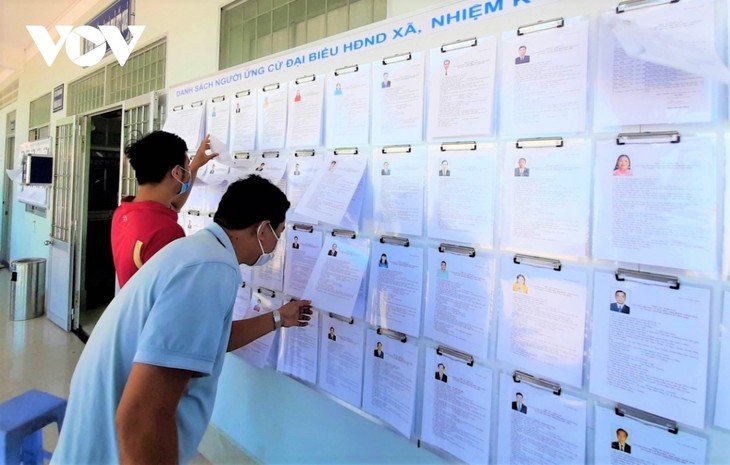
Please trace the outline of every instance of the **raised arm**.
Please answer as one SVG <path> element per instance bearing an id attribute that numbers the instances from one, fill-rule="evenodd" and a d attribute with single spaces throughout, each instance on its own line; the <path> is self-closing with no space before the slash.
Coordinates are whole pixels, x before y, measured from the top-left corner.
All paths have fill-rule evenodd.
<path id="1" fill-rule="evenodd" d="M 190 163 L 189 168 L 191 175 L 191 184 L 189 190 L 174 197 L 171 203 L 173 208 L 177 211 L 181 211 L 191 192 L 199 169 L 211 160 L 219 155 L 218 153 L 213 153 L 210 155 L 206 155 L 206 150 L 208 150 L 210 146 L 210 135 L 206 135 L 202 140 L 193 158 Z"/>

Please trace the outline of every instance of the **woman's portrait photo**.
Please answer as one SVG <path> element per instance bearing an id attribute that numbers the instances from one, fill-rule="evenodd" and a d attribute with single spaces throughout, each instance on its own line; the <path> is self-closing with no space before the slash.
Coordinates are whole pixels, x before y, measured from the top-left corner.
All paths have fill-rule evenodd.
<path id="1" fill-rule="evenodd" d="M 512 287 L 512 289 L 514 292 L 526 294 L 528 293 L 528 288 L 526 284 L 526 280 L 524 275 L 520 274 L 516 275 L 516 280 Z"/>
<path id="2" fill-rule="evenodd" d="M 613 172 L 613 176 L 632 176 L 631 166 L 631 162 L 629 156 L 625 154 L 621 154 L 617 159 Z"/>
<path id="3" fill-rule="evenodd" d="M 384 253 L 382 253 L 378 265 L 381 268 L 388 268 L 388 262 L 387 255 Z"/>

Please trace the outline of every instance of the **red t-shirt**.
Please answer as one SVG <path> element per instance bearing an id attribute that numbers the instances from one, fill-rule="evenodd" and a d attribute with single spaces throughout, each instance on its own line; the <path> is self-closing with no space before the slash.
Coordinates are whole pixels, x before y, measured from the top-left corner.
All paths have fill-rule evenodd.
<path id="1" fill-rule="evenodd" d="M 185 236 L 183 228 L 177 223 L 178 215 L 175 211 L 155 201 L 133 202 L 134 197 L 124 198 L 112 217 L 111 235 L 113 259 L 120 287 L 124 285 L 134 274 L 139 268 L 164 246 L 177 239 Z"/>

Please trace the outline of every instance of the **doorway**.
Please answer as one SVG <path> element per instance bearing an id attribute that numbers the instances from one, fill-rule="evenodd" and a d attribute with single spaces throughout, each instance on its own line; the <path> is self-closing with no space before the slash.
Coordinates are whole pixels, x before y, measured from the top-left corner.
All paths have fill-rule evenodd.
<path id="1" fill-rule="evenodd" d="M 115 295 L 115 270 L 113 262 L 111 246 L 111 219 L 118 202 L 122 122 L 122 113 L 121 108 L 89 117 L 91 123 L 87 153 L 89 157 L 87 184 L 88 196 L 85 227 L 86 239 L 83 243 L 83 281 L 85 298 L 82 302 L 80 318 L 82 325 L 88 327 L 94 325 L 98 317 Z"/>
<path id="2" fill-rule="evenodd" d="M 16 112 L 12 111 L 7 115 L 6 122 L 6 134 L 4 158 L 5 162 L 1 175 L 3 179 L 0 183 L 2 190 L 0 218 L 0 268 L 7 266 L 10 256 L 10 220 L 12 212 L 12 184 L 6 176 L 4 176 L 5 171 L 13 168 L 15 153 L 15 140 Z"/>

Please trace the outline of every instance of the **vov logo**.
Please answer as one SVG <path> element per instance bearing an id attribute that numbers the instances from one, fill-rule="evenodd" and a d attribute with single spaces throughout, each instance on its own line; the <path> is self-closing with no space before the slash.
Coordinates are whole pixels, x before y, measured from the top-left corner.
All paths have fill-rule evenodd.
<path id="1" fill-rule="evenodd" d="M 107 42 L 120 66 L 124 66 L 134 48 L 138 42 L 146 26 L 132 25 L 128 26 L 132 39 L 128 45 L 119 29 L 114 26 L 99 26 L 99 28 L 84 25 L 75 28 L 69 25 L 59 25 L 55 27 L 59 35 L 58 42 L 54 43 L 50 35 L 44 26 L 34 25 L 29 25 L 25 27 L 30 34 L 48 66 L 52 66 L 65 42 L 66 53 L 70 60 L 79 66 L 86 67 L 92 66 L 98 63 L 104 58 Z M 86 39 L 96 46 L 82 55 L 82 39 Z"/>

